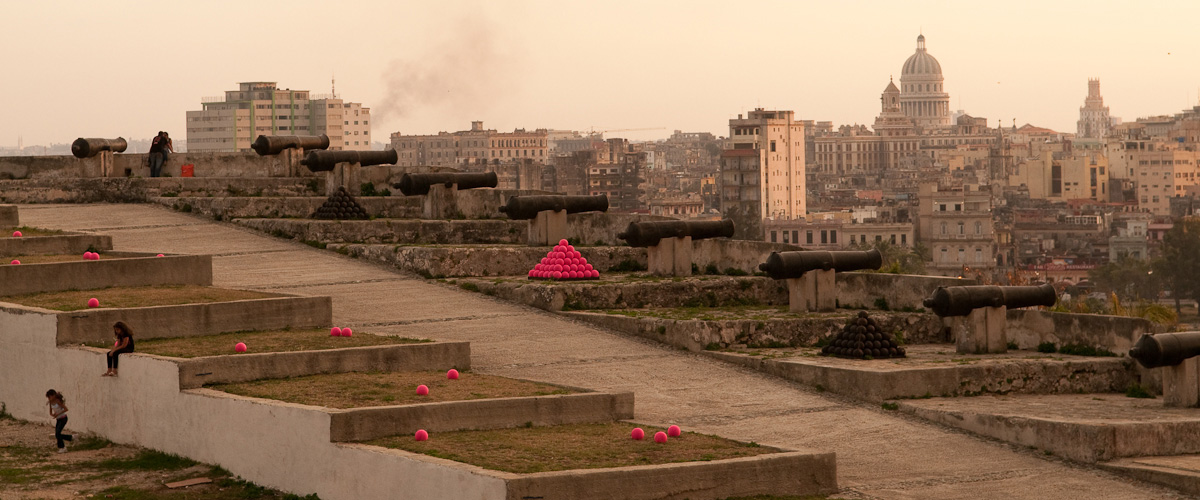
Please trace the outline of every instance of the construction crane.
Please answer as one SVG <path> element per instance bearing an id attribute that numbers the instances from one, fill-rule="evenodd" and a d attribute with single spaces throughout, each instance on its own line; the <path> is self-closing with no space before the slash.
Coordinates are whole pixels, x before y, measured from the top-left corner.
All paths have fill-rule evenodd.
<path id="1" fill-rule="evenodd" d="M 591 127 L 589 130 L 589 135 L 593 135 L 602 134 L 609 132 L 618 132 L 641 131 L 662 130 L 666 130 L 666 127 L 635 128 L 629 129 L 621 129 L 595 130 L 595 127 Z"/>

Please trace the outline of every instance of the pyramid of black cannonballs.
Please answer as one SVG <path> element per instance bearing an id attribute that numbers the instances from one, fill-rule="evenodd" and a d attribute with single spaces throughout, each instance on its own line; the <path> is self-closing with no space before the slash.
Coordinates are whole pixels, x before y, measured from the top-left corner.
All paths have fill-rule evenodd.
<path id="1" fill-rule="evenodd" d="M 366 212 L 346 190 L 345 187 L 339 187 L 336 193 L 328 198 L 326 202 L 319 207 L 312 217 L 315 219 L 334 219 L 339 220 L 362 219 L 370 218 Z"/>
<path id="2" fill-rule="evenodd" d="M 849 320 L 841 332 L 837 334 L 831 342 L 822 349 L 822 354 L 850 358 L 863 359 L 868 356 L 875 358 L 906 357 L 905 350 L 897 345 L 891 335 L 882 331 L 874 320 L 864 311 Z"/>

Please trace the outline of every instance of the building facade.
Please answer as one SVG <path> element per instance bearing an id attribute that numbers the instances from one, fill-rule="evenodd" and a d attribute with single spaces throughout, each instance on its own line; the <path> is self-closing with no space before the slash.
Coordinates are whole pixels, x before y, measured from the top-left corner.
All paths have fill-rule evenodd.
<path id="1" fill-rule="evenodd" d="M 942 189 L 935 183 L 925 183 L 920 186 L 918 216 L 915 222 L 918 242 L 928 247 L 932 255 L 932 263 L 926 266 L 930 274 L 947 276 L 990 275 L 996 268 L 994 232 L 992 222 L 992 196 L 990 191 L 975 189 L 969 184 L 959 189 Z"/>
<path id="2" fill-rule="evenodd" d="M 951 112 L 949 104 L 950 100 L 949 95 L 944 88 L 944 79 L 940 63 L 927 52 L 923 34 L 918 36 L 916 52 L 906 60 L 902 68 L 900 102 L 901 111 L 919 128 L 931 128 L 949 125 Z"/>
<path id="3" fill-rule="evenodd" d="M 541 164 L 550 163 L 548 131 L 544 129 L 529 131 L 517 129 L 510 133 L 500 132 L 493 129 L 483 129 L 483 121 L 473 121 L 469 130 L 453 132 L 441 132 L 431 135 L 404 135 L 398 132 L 391 134 L 390 141 L 398 156 L 398 166 L 452 166 L 535 162 Z"/>
<path id="4" fill-rule="evenodd" d="M 735 176 L 722 176 L 722 180 L 731 191 L 741 191 L 744 186 L 757 186 L 760 192 L 757 200 L 740 199 L 739 203 L 758 202 L 758 210 L 764 219 L 794 219 L 804 217 L 806 212 L 805 139 L 803 123 L 794 120 L 793 111 L 770 111 L 758 108 L 743 118 L 739 113 L 738 118 L 729 120 L 731 149 L 737 151 L 751 151 L 755 153 L 737 158 L 757 157 L 757 165 L 740 161 Z M 746 167 L 757 168 L 757 172 L 744 171 Z"/>
<path id="5" fill-rule="evenodd" d="M 253 141 L 260 135 L 327 135 L 330 139 L 330 150 L 369 150 L 371 138 L 370 125 L 370 109 L 359 103 L 347 102 L 333 95 L 317 96 L 305 90 L 278 89 L 276 82 L 241 82 L 237 90 L 227 91 L 223 97 L 203 99 L 201 110 L 186 112 L 188 148 L 190 152 L 250 152 Z"/>
<path id="6" fill-rule="evenodd" d="M 1103 99 L 1100 93 L 1100 83 L 1098 79 L 1088 79 L 1088 93 L 1084 105 L 1080 107 L 1080 118 L 1077 123 L 1077 138 L 1103 139 L 1108 136 L 1111 124 L 1111 118 L 1109 114 L 1109 108 L 1103 104 Z"/>

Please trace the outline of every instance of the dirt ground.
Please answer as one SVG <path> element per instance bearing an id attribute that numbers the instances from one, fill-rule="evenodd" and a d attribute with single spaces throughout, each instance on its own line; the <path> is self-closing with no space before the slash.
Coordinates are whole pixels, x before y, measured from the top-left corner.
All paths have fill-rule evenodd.
<path id="1" fill-rule="evenodd" d="M 105 440 L 78 434 L 66 453 L 58 454 L 51 425 L 27 423 L 0 417 L 0 498 L 5 500 L 64 499 L 188 500 L 193 499 L 275 499 L 298 498 L 238 480 L 222 469 L 182 458 L 136 447 L 115 444 Z M 212 478 L 212 483 L 170 490 L 164 484 L 199 477 Z"/>

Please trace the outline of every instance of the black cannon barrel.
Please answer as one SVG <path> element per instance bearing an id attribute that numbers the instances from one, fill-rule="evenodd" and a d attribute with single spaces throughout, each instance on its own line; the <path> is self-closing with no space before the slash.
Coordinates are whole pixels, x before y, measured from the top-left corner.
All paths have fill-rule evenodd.
<path id="1" fill-rule="evenodd" d="M 393 149 L 384 151 L 334 151 L 314 150 L 307 153 L 301 163 L 313 172 L 331 171 L 339 163 L 358 163 L 363 166 L 386 164 L 395 164 L 398 159 L 397 151 Z"/>
<path id="2" fill-rule="evenodd" d="M 111 151 L 115 153 L 124 152 L 127 148 L 127 141 L 123 138 L 119 137 L 115 139 L 95 138 L 78 138 L 72 143 L 71 150 L 72 154 L 78 158 L 86 158 L 94 156 L 102 151 Z"/>
<path id="3" fill-rule="evenodd" d="M 269 155 L 276 155 L 286 149 L 293 148 L 308 150 L 325 150 L 331 145 L 327 135 L 322 134 L 318 136 L 303 136 L 299 135 L 275 136 L 259 135 L 252 145 L 252 149 L 260 155 L 264 156 Z"/>
<path id="4" fill-rule="evenodd" d="M 593 196 L 585 195 L 542 195 L 518 196 L 510 197 L 506 205 L 499 208 L 500 212 L 504 213 L 512 220 L 526 220 L 535 218 L 538 212 L 547 211 L 560 211 L 564 210 L 568 213 L 575 213 L 595 211 L 606 212 L 609 206 L 607 195 L 602 194 Z"/>
<path id="5" fill-rule="evenodd" d="M 662 238 L 673 238 L 689 236 L 694 240 L 721 237 L 732 237 L 735 229 L 734 222 L 730 219 L 724 219 L 719 221 L 685 221 L 681 220 L 659 221 L 631 222 L 624 232 L 617 234 L 618 238 L 624 239 L 630 245 L 636 247 L 648 247 L 657 245 Z"/>
<path id="6" fill-rule="evenodd" d="M 1143 335 L 1129 352 L 1130 357 L 1136 360 L 1146 368 L 1153 368 L 1178 365 L 1187 359 L 1200 354 L 1200 332 L 1178 332 L 1149 335 Z"/>
<path id="7" fill-rule="evenodd" d="M 398 188 L 405 196 L 428 195 L 430 186 L 438 184 L 443 184 L 447 186 L 456 185 L 458 190 L 480 188 L 494 188 L 498 186 L 498 178 L 495 172 L 472 173 L 460 172 L 444 172 L 440 173 L 407 173 L 402 176 L 399 182 L 392 186 Z"/>
<path id="8" fill-rule="evenodd" d="M 998 307 L 1017 308 L 1035 306 L 1053 306 L 1057 300 L 1057 293 L 1051 284 L 1044 284 L 1036 286 L 1003 286 L 987 285 L 939 287 L 924 302 L 925 307 L 932 309 L 938 316 L 944 317 L 965 316 L 975 309 L 985 307 Z"/>
<path id="9" fill-rule="evenodd" d="M 814 270 L 833 270 L 837 272 L 842 272 L 866 269 L 879 269 L 882 265 L 882 255 L 878 250 L 873 249 L 865 251 L 796 251 L 772 252 L 765 263 L 759 265 L 759 269 L 766 272 L 774 279 L 784 279 L 799 278 L 805 273 Z"/>

